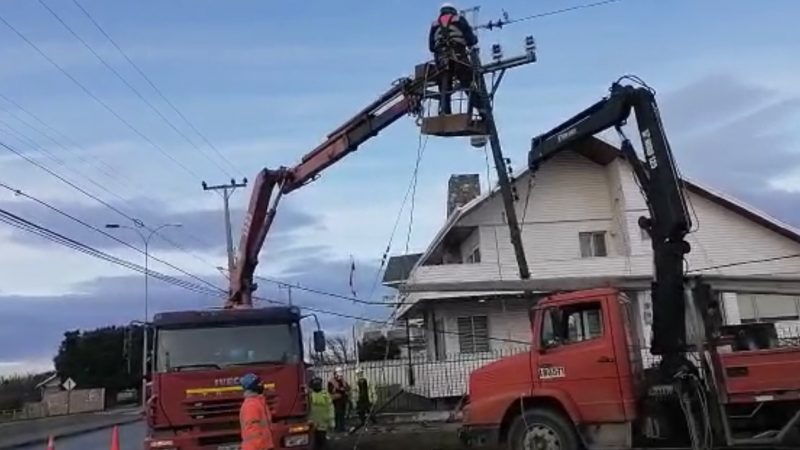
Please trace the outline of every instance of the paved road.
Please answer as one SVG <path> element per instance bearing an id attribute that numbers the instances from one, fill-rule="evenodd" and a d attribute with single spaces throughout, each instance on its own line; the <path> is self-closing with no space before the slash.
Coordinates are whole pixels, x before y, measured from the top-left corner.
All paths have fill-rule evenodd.
<path id="1" fill-rule="evenodd" d="M 56 450 L 107 450 L 110 448 L 111 428 L 85 434 L 69 437 L 62 438 L 55 441 L 55 446 Z M 120 444 L 121 450 L 142 450 L 142 443 L 145 433 L 145 429 L 143 421 L 130 424 L 119 426 L 120 438 Z M 38 444 L 24 447 L 19 447 L 20 450 L 44 450 L 47 444 Z"/>

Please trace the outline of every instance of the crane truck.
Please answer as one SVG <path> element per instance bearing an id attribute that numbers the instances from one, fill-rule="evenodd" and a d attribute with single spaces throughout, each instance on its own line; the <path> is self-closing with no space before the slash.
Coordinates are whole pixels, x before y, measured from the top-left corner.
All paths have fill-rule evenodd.
<path id="1" fill-rule="evenodd" d="M 492 63 L 481 65 L 476 48 L 472 60 L 476 75 L 474 86 L 459 86 L 460 90 L 473 89 L 476 99 L 474 108 L 451 115 L 423 117 L 422 102 L 440 96 L 432 90 L 442 73 L 435 63 L 427 62 L 417 66 L 412 77 L 402 78 L 372 103 L 327 136 L 324 142 L 307 154 L 295 166 L 261 170 L 254 182 L 247 213 L 244 220 L 234 269 L 230 274 L 230 292 L 224 308 L 210 311 L 182 311 L 157 314 L 153 321 L 155 348 L 146 410 L 148 429 L 144 450 L 230 450 L 239 448 L 238 412 L 242 399 L 239 377 L 248 372 L 257 373 L 265 383 L 265 394 L 273 416 L 272 431 L 278 449 L 308 449 L 313 445 L 308 417 L 307 379 L 309 375 L 304 362 L 299 308 L 287 306 L 254 308 L 256 285 L 253 278 L 259 256 L 283 195 L 290 193 L 312 182 L 326 169 L 357 149 L 362 144 L 404 116 L 410 114 L 419 116 L 422 133 L 444 137 L 486 135 L 490 136 L 504 198 L 511 199 L 511 191 L 492 116 L 490 97 L 497 88 L 498 78 L 489 92 L 483 76 L 535 61 L 535 49 L 532 39 L 527 38 L 525 55 L 504 59 L 495 57 Z M 325 336 L 318 329 L 314 334 L 315 352 L 324 351 Z M 516 234 L 516 248 L 521 248 L 516 218 L 508 222 Z"/>
<path id="2" fill-rule="evenodd" d="M 501 446 L 513 450 L 550 450 L 660 448 L 798 448 L 800 444 L 800 348 L 778 345 L 774 328 L 763 324 L 728 326 L 722 324 L 719 293 L 701 277 L 690 277 L 685 274 L 684 257 L 691 249 L 685 238 L 693 225 L 670 146 L 664 130 L 653 90 L 633 77 L 635 83 L 623 84 L 621 78 L 611 86 L 609 95 L 552 130 L 533 138 L 528 160 L 532 173 L 543 163 L 578 142 L 613 126 L 621 134 L 621 156 L 630 164 L 648 205 L 649 215 L 639 218 L 639 224 L 651 237 L 653 255 L 651 352 L 660 362 L 645 368 L 628 296 L 623 291 L 608 287 L 556 293 L 537 301 L 530 313 L 532 340 L 529 352 L 507 357 L 471 372 L 460 438 L 470 448 Z M 640 159 L 621 127 L 633 110 L 645 158 Z"/>

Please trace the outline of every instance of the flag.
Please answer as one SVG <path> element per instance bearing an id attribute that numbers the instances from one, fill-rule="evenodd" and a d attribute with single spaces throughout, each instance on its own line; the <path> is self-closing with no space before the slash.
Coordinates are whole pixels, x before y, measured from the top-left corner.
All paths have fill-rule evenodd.
<path id="1" fill-rule="evenodd" d="M 352 296 L 357 298 L 357 295 L 354 284 L 354 276 L 356 268 L 354 259 L 352 255 L 350 255 L 351 264 L 350 269 L 349 280 L 349 284 Z"/>

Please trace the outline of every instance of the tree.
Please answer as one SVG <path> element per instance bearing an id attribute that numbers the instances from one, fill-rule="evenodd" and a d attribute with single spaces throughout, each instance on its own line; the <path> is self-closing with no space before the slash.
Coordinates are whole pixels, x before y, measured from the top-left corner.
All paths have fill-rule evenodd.
<path id="1" fill-rule="evenodd" d="M 130 327 L 117 327 L 111 326 L 83 332 L 76 330 L 65 332 L 54 362 L 57 373 L 64 379 L 71 377 L 80 388 L 104 387 L 110 395 L 122 390 L 140 387 L 142 368 L 142 328 L 138 326 Z"/>
<path id="2" fill-rule="evenodd" d="M 401 351 L 395 340 L 389 340 L 383 336 L 378 337 L 378 338 L 366 340 L 362 340 L 358 345 L 359 361 L 378 361 L 388 359 L 399 359 Z"/>
<path id="3" fill-rule="evenodd" d="M 0 377 L 0 411 L 7 410 L 17 410 L 23 408 L 24 404 L 28 402 L 35 402 L 40 400 L 40 395 L 35 386 L 53 373 L 51 372 L 32 375 L 13 375 L 4 377 Z"/>

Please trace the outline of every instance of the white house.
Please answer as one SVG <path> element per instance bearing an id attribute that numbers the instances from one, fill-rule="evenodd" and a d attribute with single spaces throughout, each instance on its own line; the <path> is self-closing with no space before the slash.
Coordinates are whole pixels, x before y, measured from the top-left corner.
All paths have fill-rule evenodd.
<path id="1" fill-rule="evenodd" d="M 447 221 L 423 254 L 398 257 L 385 277 L 386 286 L 407 288 L 399 317 L 425 319 L 427 355 L 432 360 L 448 360 L 457 355 L 493 353 L 527 346 L 531 339 L 528 311 L 533 300 L 521 298 L 521 292 L 424 291 L 425 286 L 434 286 L 519 280 L 518 271 L 505 220 L 502 202 L 498 190 L 481 195 L 477 175 L 451 178 Z M 652 255 L 648 236 L 638 227 L 637 219 L 648 212 L 631 170 L 616 148 L 594 137 L 569 152 L 565 152 L 542 165 L 533 178 L 526 170 L 516 178 L 517 214 L 521 224 L 523 242 L 533 280 L 547 281 L 558 289 L 570 289 L 567 285 L 559 286 L 560 281 L 597 275 L 620 280 L 646 280 L 652 275 Z M 720 193 L 685 179 L 685 190 L 695 217 L 694 230 L 687 238 L 693 248 L 687 259 L 690 273 L 739 277 L 740 284 L 769 277 L 795 277 L 800 273 L 800 231 Z M 798 326 L 800 317 L 800 296 L 745 293 L 725 292 L 723 295 L 725 321 L 731 324 L 754 321 L 771 321 Z M 640 288 L 628 290 L 635 303 L 643 345 L 649 342 L 650 304 L 649 292 Z"/>

